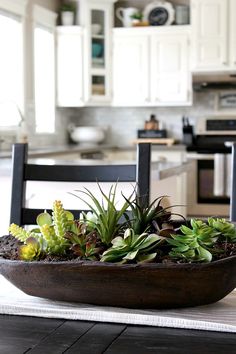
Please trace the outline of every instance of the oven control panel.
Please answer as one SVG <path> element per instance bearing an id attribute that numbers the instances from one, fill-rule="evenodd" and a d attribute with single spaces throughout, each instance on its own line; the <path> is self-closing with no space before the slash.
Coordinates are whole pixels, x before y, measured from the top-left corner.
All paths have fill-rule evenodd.
<path id="1" fill-rule="evenodd" d="M 208 117 L 202 117 L 198 119 L 196 126 L 196 135 L 217 135 L 236 135 L 236 116 L 212 116 Z"/>
<path id="2" fill-rule="evenodd" d="M 236 119 L 206 119 L 206 130 L 209 131 L 217 131 L 215 132 L 224 131 L 230 131 L 230 132 L 235 130 L 236 132 Z"/>

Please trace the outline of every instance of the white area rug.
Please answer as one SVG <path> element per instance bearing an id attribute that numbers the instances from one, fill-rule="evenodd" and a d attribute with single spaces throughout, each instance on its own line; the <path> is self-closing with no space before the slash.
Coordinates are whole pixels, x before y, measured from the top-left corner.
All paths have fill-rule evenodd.
<path id="1" fill-rule="evenodd" d="M 4 314 L 32 316 L 76 320 L 82 320 L 131 324 L 179 328 L 229 332 L 236 332 L 236 291 L 234 291 L 222 300 L 214 304 L 190 308 L 171 310 L 137 310 L 121 308 L 96 306 L 87 304 L 70 303 L 48 300 L 30 296 L 25 294 L 7 281 L 4 277 L 0 276 L 0 313 Z"/>

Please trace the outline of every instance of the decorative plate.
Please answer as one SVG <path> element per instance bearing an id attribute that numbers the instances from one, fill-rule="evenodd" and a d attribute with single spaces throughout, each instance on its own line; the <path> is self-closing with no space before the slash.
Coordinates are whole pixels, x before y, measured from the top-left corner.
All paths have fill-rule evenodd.
<path id="1" fill-rule="evenodd" d="M 159 0 L 160 1 L 155 1 L 147 5 L 144 9 L 143 16 L 143 20 L 148 22 L 150 26 L 168 25 L 172 24 L 174 20 L 175 11 L 174 8 L 171 3 L 165 1 Z"/>

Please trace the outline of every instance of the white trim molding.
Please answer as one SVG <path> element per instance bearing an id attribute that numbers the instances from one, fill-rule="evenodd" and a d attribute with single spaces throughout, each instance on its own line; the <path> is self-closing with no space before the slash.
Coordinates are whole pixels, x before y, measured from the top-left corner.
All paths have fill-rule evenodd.
<path id="1" fill-rule="evenodd" d="M 24 16 L 26 12 L 26 8 L 28 1 L 29 0 L 0 0 L 0 9 L 2 9 L 9 12 L 14 13 L 18 15 Z"/>
<path id="2" fill-rule="evenodd" d="M 34 5 L 33 10 L 33 21 L 47 27 L 54 28 L 56 25 L 57 13 L 54 12 L 37 5 Z"/>

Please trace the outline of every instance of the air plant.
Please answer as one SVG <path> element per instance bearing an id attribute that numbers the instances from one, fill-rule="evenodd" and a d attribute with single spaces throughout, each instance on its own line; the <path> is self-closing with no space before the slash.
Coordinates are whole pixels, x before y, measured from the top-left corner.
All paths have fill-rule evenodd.
<path id="1" fill-rule="evenodd" d="M 75 194 L 71 193 L 80 199 L 84 201 L 91 210 L 96 219 L 96 223 L 91 220 L 89 221 L 91 226 L 97 231 L 98 235 L 103 243 L 108 246 L 110 245 L 112 240 L 118 235 L 121 234 L 124 225 L 129 219 L 127 212 L 127 210 L 130 205 L 127 198 L 125 201 L 120 209 L 121 210 L 117 210 L 115 203 L 117 187 L 117 183 L 111 187 L 107 196 L 98 184 L 99 189 L 104 200 L 100 203 L 93 193 L 89 189 L 85 188 L 85 191 L 75 191 L 80 192 L 89 197 L 91 202 L 86 201 L 85 199 Z M 106 205 L 107 206 L 103 205 L 105 200 Z M 122 218 L 124 219 L 122 223 Z"/>
<path id="2" fill-rule="evenodd" d="M 167 236 L 167 234 L 174 233 L 173 223 L 171 219 L 172 215 L 178 215 L 173 213 L 169 210 L 174 207 L 171 206 L 164 208 L 161 204 L 163 200 L 167 196 L 161 196 L 155 199 L 152 203 L 145 207 L 142 202 L 142 197 L 137 197 L 131 201 L 123 196 L 128 204 L 132 211 L 132 218 L 129 223 L 130 228 L 134 230 L 135 234 L 140 234 L 144 232 L 149 232 L 151 231 L 159 234 L 160 235 Z M 169 232 L 166 231 L 169 230 Z"/>

